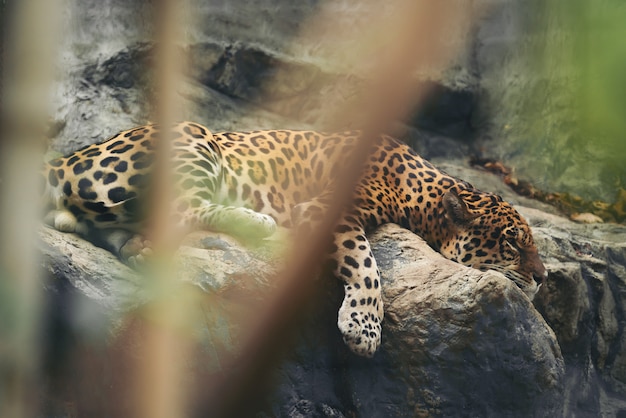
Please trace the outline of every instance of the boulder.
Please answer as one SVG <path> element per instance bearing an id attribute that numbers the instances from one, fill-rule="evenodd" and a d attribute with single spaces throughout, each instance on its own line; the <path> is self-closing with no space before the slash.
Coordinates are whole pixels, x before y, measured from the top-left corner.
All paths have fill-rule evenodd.
<path id="1" fill-rule="evenodd" d="M 524 294 L 506 278 L 495 272 L 480 272 L 443 259 L 420 238 L 394 224 L 380 227 L 370 238 L 384 278 L 383 297 L 386 308 L 382 348 L 373 360 L 358 358 L 345 347 L 336 328 L 336 314 L 343 291 L 334 279 L 318 278 L 321 295 L 297 329 L 295 347 L 269 371 L 277 376 L 275 388 L 269 392 L 267 404 L 258 408 L 277 416 L 370 416 L 455 415 L 464 410 L 469 415 L 496 416 L 500 414 L 553 415 L 559 411 L 564 373 L 563 359 L 555 335 Z M 62 294 L 65 282 L 78 291 L 79 311 L 67 312 L 68 326 L 76 337 L 70 349 L 81 351 L 87 335 L 94 338 L 91 321 L 76 320 L 75 316 L 100 317 L 95 323 L 104 324 L 99 338 L 100 349 L 111 357 L 103 360 L 103 375 L 87 376 L 91 371 L 72 367 L 75 381 L 91 380 L 90 390 L 97 386 L 105 404 L 81 404 L 81 398 L 62 400 L 78 406 L 79 411 L 100 410 L 121 413 L 110 405 L 132 405 L 132 400 L 116 386 L 106 387 L 106 382 L 128 375 L 132 367 L 121 370 L 118 362 L 148 357 L 146 330 L 145 307 L 158 302 L 161 292 L 155 292 L 150 280 L 120 264 L 112 255 L 70 234 L 64 234 L 46 228 L 41 231 L 44 255 L 43 264 L 50 277 L 48 292 Z M 176 283 L 168 293 L 182 295 L 192 306 L 184 326 L 196 348 L 192 357 L 182 360 L 187 381 L 209 380 L 228 372 L 224 368 L 237 353 L 244 326 L 239 322 L 254 307 L 261 310 L 280 265 L 279 256 L 269 257 L 266 250 L 247 251 L 228 238 L 196 233 L 189 241 L 197 247 L 185 246 L 180 248 Z M 194 408 L 206 408 L 199 393 Z"/>
<path id="2" fill-rule="evenodd" d="M 384 225 L 372 235 L 373 249 L 383 276 L 383 297 L 386 307 L 383 350 L 381 355 L 390 365 L 381 364 L 380 369 L 366 374 L 350 371 L 360 416 L 403 416 L 402 408 L 393 409 L 390 405 L 401 405 L 417 416 L 453 416 L 457 415 L 480 416 L 553 416 L 559 412 L 559 401 L 564 370 L 564 364 L 556 337 L 529 300 L 512 282 L 495 272 L 481 272 L 444 259 L 415 235 L 394 225 Z M 377 391 L 372 391 L 381 374 L 397 375 L 404 385 L 395 387 L 382 387 Z M 393 400 L 399 400 L 401 394 L 405 396 L 399 404 Z"/>
<path id="3" fill-rule="evenodd" d="M 451 174 L 467 180 L 480 189 L 493 191 L 515 205 L 533 228 L 534 239 L 550 273 L 550 277 L 545 286 L 536 296 L 534 303 L 556 335 L 564 357 L 566 371 L 563 416 L 569 416 L 579 413 L 594 415 L 602 414 L 611 416 L 626 410 L 626 389 L 621 372 L 624 349 L 624 320 L 622 315 L 626 302 L 623 295 L 626 276 L 624 257 L 626 242 L 626 227 L 612 223 L 580 224 L 558 215 L 558 211 L 553 207 L 516 194 L 496 176 L 466 167 L 460 160 L 439 161 L 437 165 Z"/>

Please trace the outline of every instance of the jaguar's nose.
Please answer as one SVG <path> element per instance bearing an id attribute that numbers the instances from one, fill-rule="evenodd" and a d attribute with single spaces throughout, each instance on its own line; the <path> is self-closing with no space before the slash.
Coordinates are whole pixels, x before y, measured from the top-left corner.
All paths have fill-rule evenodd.
<path id="1" fill-rule="evenodd" d="M 544 269 L 542 272 L 538 273 L 533 273 L 533 278 L 535 282 L 539 285 L 541 285 L 544 283 L 548 276 L 548 272 Z"/>

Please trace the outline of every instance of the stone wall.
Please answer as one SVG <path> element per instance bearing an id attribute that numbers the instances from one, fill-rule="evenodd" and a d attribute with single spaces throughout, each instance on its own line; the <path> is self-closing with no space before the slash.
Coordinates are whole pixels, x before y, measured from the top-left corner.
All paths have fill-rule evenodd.
<path id="1" fill-rule="evenodd" d="M 623 102 L 613 94 L 624 86 L 623 70 L 624 54 L 621 40 L 623 36 L 623 11 L 619 2 L 578 0 L 572 1 L 527 1 L 504 0 L 492 2 L 493 7 L 479 26 L 474 49 L 481 82 L 481 145 L 486 155 L 498 158 L 515 168 L 519 176 L 548 191 L 573 193 L 589 200 L 617 201 L 619 189 L 626 186 L 626 149 L 623 144 Z"/>

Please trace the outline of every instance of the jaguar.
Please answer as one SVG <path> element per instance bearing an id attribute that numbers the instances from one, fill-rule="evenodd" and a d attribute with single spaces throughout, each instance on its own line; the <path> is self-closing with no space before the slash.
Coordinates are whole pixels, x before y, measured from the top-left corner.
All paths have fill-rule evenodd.
<path id="1" fill-rule="evenodd" d="M 130 264 L 142 263 L 151 253 L 146 224 L 152 170 L 158 137 L 171 138 L 170 152 L 175 189 L 172 206 L 174 220 L 181 230 L 206 229 L 225 232 L 240 237 L 268 238 L 280 226 L 295 228 L 314 225 L 332 202 L 333 192 L 346 157 L 358 146 L 360 133 L 356 131 L 337 133 L 289 130 L 213 133 L 199 123 L 181 122 L 167 129 L 151 124 L 120 132 L 102 143 L 89 145 L 68 155 L 46 162 L 43 172 L 45 184 L 44 201 L 46 223 L 61 231 L 78 233 L 105 247 Z M 380 134 L 354 189 L 350 205 L 344 209 L 332 232 L 332 241 L 328 253 L 329 264 L 335 276 L 342 281 L 345 293 L 338 315 L 338 327 L 348 348 L 359 355 L 372 357 L 379 347 L 384 310 L 381 295 L 381 277 L 366 234 L 381 224 L 395 223 L 416 233 L 446 258 L 476 269 L 497 271 L 512 280 L 531 300 L 547 276 L 528 224 L 511 205 L 496 195 L 478 190 L 468 183 L 440 171 L 402 142 L 386 135 Z"/>

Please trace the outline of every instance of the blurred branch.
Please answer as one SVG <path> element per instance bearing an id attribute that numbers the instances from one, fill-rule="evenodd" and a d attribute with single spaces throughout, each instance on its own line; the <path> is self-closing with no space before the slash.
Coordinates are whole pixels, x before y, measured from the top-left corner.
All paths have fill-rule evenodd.
<path id="1" fill-rule="evenodd" d="M 55 60 L 59 9 L 57 2 L 21 1 L 11 5 L 11 16 L 2 16 L 3 23 L 10 24 L 8 28 L 3 26 L 2 87 L 2 142 L 0 146 L 0 284 L 0 304 L 4 309 L 0 341 L 0 416 L 7 417 L 34 416 L 37 412 L 39 390 L 41 383 L 39 366 L 41 342 L 39 332 L 41 308 L 40 297 L 41 285 L 37 250 L 34 245 L 39 216 L 39 177 L 46 116 L 48 111 L 50 87 Z"/>
<path id="2" fill-rule="evenodd" d="M 171 291 L 176 277 L 172 255 L 179 241 L 176 226 L 171 221 L 171 211 L 174 192 L 172 181 L 171 153 L 173 136 L 169 129 L 180 117 L 182 103 L 177 93 L 183 71 L 180 46 L 182 21 L 181 3 L 173 0 L 159 0 L 153 3 L 155 8 L 155 57 L 154 61 L 155 77 L 155 119 L 160 128 L 160 134 L 155 141 L 155 159 L 153 167 L 150 200 L 149 236 L 154 254 L 153 258 L 149 260 L 145 270 L 146 284 L 154 293 L 154 299 L 143 308 L 143 314 L 154 320 L 147 322 L 145 338 L 145 358 L 135 363 L 137 368 L 135 387 L 136 417 L 185 417 L 184 371 L 183 366 L 191 347 L 190 336 L 184 333 L 177 332 L 175 318 L 184 322 L 189 316 L 189 303 L 184 297 Z"/>
<path id="3" fill-rule="evenodd" d="M 454 7 L 455 1 L 396 1 L 397 11 L 384 27 L 393 27 L 394 41 L 385 48 L 384 60 L 373 57 L 359 57 L 372 68 L 369 82 L 359 103 L 355 103 L 353 108 L 337 109 L 337 120 L 340 125 L 341 119 L 356 112 L 362 113 L 364 122 L 360 146 L 355 148 L 353 155 L 347 156 L 342 172 L 336 177 L 337 187 L 332 199 L 334 203 L 329 209 L 319 229 L 305 239 L 294 241 L 292 258 L 287 268 L 278 278 L 279 286 L 268 302 L 265 310 L 256 313 L 250 320 L 249 332 L 243 343 L 241 352 L 224 367 L 230 373 L 222 379 L 215 380 L 208 388 L 212 416 L 249 416 L 258 409 L 264 380 L 285 350 L 284 343 L 291 329 L 297 326 L 298 314 L 311 296 L 314 283 L 312 272 L 316 271 L 326 254 L 328 240 L 334 226 L 345 208 L 351 204 L 352 191 L 361 174 L 362 168 L 375 142 L 381 133 L 387 131 L 392 122 L 403 117 L 412 105 L 419 104 L 425 93 L 412 90 L 414 73 L 422 65 L 442 72 L 445 64 L 454 52 L 450 45 L 443 43 L 446 28 L 458 19 L 461 9 Z M 371 22 L 372 26 L 375 30 L 380 27 Z M 366 38 L 369 34 L 360 34 Z"/>

